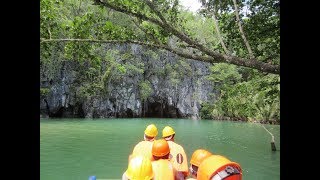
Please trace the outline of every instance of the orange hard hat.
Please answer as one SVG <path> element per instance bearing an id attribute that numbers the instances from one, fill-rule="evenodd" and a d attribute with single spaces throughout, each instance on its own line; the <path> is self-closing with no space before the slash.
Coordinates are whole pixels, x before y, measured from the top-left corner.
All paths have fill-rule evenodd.
<path id="1" fill-rule="evenodd" d="M 212 153 L 206 150 L 202 149 L 197 149 L 192 155 L 190 162 L 190 164 L 194 165 L 198 167 L 199 167 L 200 163 L 206 158 L 212 155 Z"/>
<path id="2" fill-rule="evenodd" d="M 198 169 L 197 174 L 197 180 L 222 179 L 225 180 L 242 180 L 242 171 L 241 166 L 237 163 L 230 161 L 230 160 L 223 156 L 217 155 L 213 155 L 203 160 Z"/>
<path id="3" fill-rule="evenodd" d="M 158 139 L 160 140 L 156 140 L 153 142 L 152 151 L 152 155 L 159 157 L 164 156 L 170 153 L 170 149 L 167 141 L 163 139 Z"/>

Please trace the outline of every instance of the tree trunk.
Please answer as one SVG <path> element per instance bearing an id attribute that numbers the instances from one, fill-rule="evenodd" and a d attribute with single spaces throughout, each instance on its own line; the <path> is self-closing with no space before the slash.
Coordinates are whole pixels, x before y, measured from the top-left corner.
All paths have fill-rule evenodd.
<path id="1" fill-rule="evenodd" d="M 240 19 L 237 5 L 236 0 L 233 0 L 234 6 L 235 8 L 236 20 L 239 27 L 239 30 L 242 38 L 248 50 L 250 58 L 254 58 L 254 56 L 248 41 L 245 36 L 241 23 Z"/>
<path id="2" fill-rule="evenodd" d="M 220 33 L 220 28 L 219 28 L 217 20 L 214 13 L 216 12 L 213 12 L 212 15 L 213 21 L 214 19 L 214 24 L 216 31 L 217 35 L 224 50 L 227 55 L 231 54 L 230 53 L 226 46 Z"/>

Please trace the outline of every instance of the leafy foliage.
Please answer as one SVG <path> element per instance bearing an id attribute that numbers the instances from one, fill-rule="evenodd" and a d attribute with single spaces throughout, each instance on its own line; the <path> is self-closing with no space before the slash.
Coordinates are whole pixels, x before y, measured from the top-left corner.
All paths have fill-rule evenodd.
<path id="1" fill-rule="evenodd" d="M 249 0 L 245 1 L 237 2 L 240 12 L 241 23 L 244 28 L 245 34 L 252 47 L 255 57 L 262 61 L 279 65 L 280 63 L 280 4 L 279 0 L 267 0 L 263 1 L 257 0 Z M 220 28 L 223 33 L 223 37 L 231 52 L 235 55 L 242 57 L 248 57 L 248 53 L 240 34 L 235 17 L 234 6 L 232 1 L 222 1 L 211 0 L 207 1 L 202 1 L 203 7 L 200 13 L 207 17 L 211 17 L 211 13 L 215 13 L 218 20 Z M 222 47 L 220 45 L 220 51 L 222 51 Z"/>
<path id="2" fill-rule="evenodd" d="M 226 57 L 218 37 L 212 17 L 213 12 L 218 20 L 218 25 L 221 31 L 221 36 L 232 55 L 236 58 L 244 58 L 244 65 L 249 55 L 238 28 L 232 1 L 217 1 L 213 0 L 203 1 L 203 9 L 196 14 L 186 11 L 180 5 L 178 0 L 167 0 L 151 1 L 129 0 L 94 1 L 84 0 L 40 0 L 40 37 L 47 40 L 54 39 L 82 39 L 134 41 L 165 47 L 173 52 L 177 51 L 192 57 L 198 56 L 198 60 L 209 62 L 225 62 L 217 64 L 213 63 L 211 74 L 208 79 L 214 82 L 215 88 L 219 90 L 215 102 L 204 102 L 201 114 L 204 118 L 217 118 L 226 117 L 239 118 L 245 120 L 259 120 L 280 121 L 280 89 L 279 85 L 280 79 L 278 75 L 272 75 L 264 72 L 255 67 L 243 67 L 236 63 L 229 61 L 222 61 L 220 57 Z M 108 95 L 111 89 L 110 83 L 121 83 L 124 76 L 133 76 L 139 74 L 147 75 L 146 69 L 160 77 L 167 77 L 173 86 L 178 85 L 183 77 L 192 75 L 191 67 L 183 57 L 175 64 L 167 64 L 162 68 L 149 70 L 148 64 L 138 57 L 134 56 L 128 52 L 105 51 L 107 46 L 101 44 L 83 41 L 61 41 L 56 43 L 50 42 L 40 44 L 40 65 L 41 82 L 46 82 L 58 80 L 67 61 L 75 63 L 74 75 L 76 79 L 71 88 L 76 92 L 79 99 L 83 100 L 97 96 Z M 278 0 L 249 0 L 247 1 L 238 1 L 242 26 L 256 58 L 263 65 L 280 65 L 280 34 L 279 23 L 280 9 Z M 149 81 L 142 81 L 137 84 L 142 99 L 146 99 L 153 92 Z M 150 51 L 146 55 L 157 59 L 157 53 Z M 199 44 L 208 49 L 212 54 L 200 48 Z M 42 95 L 46 95 L 48 91 L 41 89 Z M 212 56 L 218 52 L 222 56 Z M 108 7 L 101 2 L 109 3 Z"/>
<path id="3" fill-rule="evenodd" d="M 49 94 L 50 90 L 51 89 L 45 88 L 40 88 L 40 96 L 45 96 Z"/>
<path id="4" fill-rule="evenodd" d="M 275 75 L 270 75 L 264 76 L 260 74 L 256 73 L 254 77 L 247 81 L 241 81 L 239 72 L 234 69 L 235 67 L 219 64 L 210 69 L 214 72 L 207 78 L 218 84 L 221 91 L 217 102 L 213 104 L 203 104 L 204 108 L 201 115 L 205 118 L 211 117 L 209 118 L 219 119 L 227 117 L 235 119 L 245 120 L 246 121 L 251 120 L 276 122 L 280 122 L 280 78 Z"/>
<path id="5" fill-rule="evenodd" d="M 140 96 L 142 100 L 146 100 L 150 95 L 153 91 L 151 87 L 151 83 L 148 81 L 142 81 L 142 83 L 141 81 L 139 85 L 140 91 Z"/>

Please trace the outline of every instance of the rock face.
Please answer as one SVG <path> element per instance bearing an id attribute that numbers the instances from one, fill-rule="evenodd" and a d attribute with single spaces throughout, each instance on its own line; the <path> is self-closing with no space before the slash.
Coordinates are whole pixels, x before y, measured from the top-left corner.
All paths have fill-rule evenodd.
<path id="1" fill-rule="evenodd" d="M 133 57 L 143 64 L 143 72 L 123 75 L 120 80 L 108 82 L 108 91 L 103 94 L 92 96 L 90 98 L 82 99 L 78 98 L 79 90 L 75 85 L 78 77 L 77 70 L 78 64 L 73 61 L 63 61 L 60 68 L 54 76 L 56 78 L 49 78 L 46 73 L 41 74 L 41 88 L 46 88 L 50 91 L 40 97 L 40 108 L 41 116 L 58 117 L 84 117 L 88 118 L 141 117 L 184 118 L 188 118 L 199 119 L 199 111 L 203 102 L 213 102 L 214 98 L 211 96 L 215 93 L 213 84 L 205 78 L 209 73 L 209 68 L 210 64 L 192 60 L 184 60 L 177 56 L 167 51 L 158 51 L 152 55 L 148 54 L 149 51 L 145 48 L 137 45 L 128 44 L 119 46 L 105 46 L 103 50 L 106 52 L 112 49 L 121 52 L 118 54 L 131 53 Z M 138 84 L 143 81 L 149 83 L 151 90 L 146 99 L 141 98 L 141 88 Z"/>

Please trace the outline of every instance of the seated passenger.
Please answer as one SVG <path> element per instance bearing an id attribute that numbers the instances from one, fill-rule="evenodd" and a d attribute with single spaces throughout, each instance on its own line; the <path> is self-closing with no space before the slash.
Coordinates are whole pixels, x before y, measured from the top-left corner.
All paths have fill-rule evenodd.
<path id="1" fill-rule="evenodd" d="M 173 164 L 175 168 L 177 171 L 176 175 L 179 176 L 183 176 L 183 180 L 184 179 L 188 176 L 189 172 L 188 171 L 188 163 L 186 154 L 184 148 L 180 145 L 174 142 L 175 132 L 172 127 L 168 126 L 166 126 L 162 131 L 162 137 L 168 142 L 170 149 L 170 160 Z M 181 177 L 176 177 L 176 179 L 182 179 Z"/>
<path id="2" fill-rule="evenodd" d="M 152 166 L 154 174 L 154 180 L 174 180 L 175 172 L 176 172 L 172 164 L 169 159 L 169 157 L 170 151 L 168 143 L 163 139 L 159 139 L 161 140 L 155 140 L 152 147 L 152 153 L 154 161 L 152 161 Z"/>
<path id="3" fill-rule="evenodd" d="M 143 156 L 135 156 L 137 157 L 133 157 L 130 161 L 127 169 L 124 174 L 123 172 L 122 180 L 152 180 L 154 175 L 153 173 L 151 161 L 147 158 Z"/>
<path id="4" fill-rule="evenodd" d="M 132 153 L 133 154 L 129 155 L 128 162 L 129 162 L 132 156 L 136 156 L 141 155 L 148 157 L 151 161 L 152 160 L 152 156 L 151 151 L 153 142 L 158 133 L 157 127 L 153 124 L 151 124 L 147 126 L 144 132 L 144 140 L 139 142 L 134 148 Z"/>
<path id="5" fill-rule="evenodd" d="M 187 179 L 190 180 L 195 180 L 197 177 L 197 172 L 200 165 L 202 161 L 208 157 L 209 157 L 213 154 L 208 151 L 203 149 L 197 149 L 192 155 L 190 162 L 190 167 L 189 169 L 191 176 L 192 177 Z"/>
<path id="6" fill-rule="evenodd" d="M 219 155 L 212 155 L 212 156 L 205 158 L 200 165 L 197 172 L 197 180 L 242 180 L 242 171 L 241 167 L 238 163 L 230 161 L 230 160 L 223 156 Z"/>

